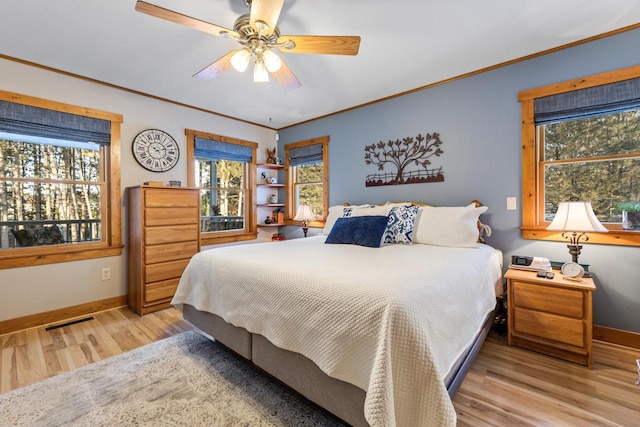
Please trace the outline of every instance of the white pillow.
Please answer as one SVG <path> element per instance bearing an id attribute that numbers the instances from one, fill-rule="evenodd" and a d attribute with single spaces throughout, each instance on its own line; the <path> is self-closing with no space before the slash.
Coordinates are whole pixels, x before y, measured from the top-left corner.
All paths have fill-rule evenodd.
<path id="1" fill-rule="evenodd" d="M 323 230 L 323 235 L 328 235 L 333 227 L 337 219 L 343 216 L 344 205 L 338 205 L 336 206 L 332 206 L 328 209 L 328 213 L 327 218 L 325 222 L 325 226 Z"/>
<path id="2" fill-rule="evenodd" d="M 417 243 L 441 246 L 458 247 L 477 247 L 477 243 L 479 236 L 478 223 L 478 217 L 488 209 L 486 206 L 477 207 L 473 204 L 465 207 L 420 207 L 415 223 L 413 242 Z"/>
<path id="3" fill-rule="evenodd" d="M 325 226 L 322 234 L 327 235 L 330 233 L 337 219 L 341 217 L 345 216 L 345 208 L 350 212 L 356 209 L 367 208 L 373 205 L 363 204 L 365 205 L 348 206 L 340 205 L 333 206 L 329 208 L 327 218 L 325 222 Z M 374 215 L 372 212 L 370 215 Z"/>
<path id="4" fill-rule="evenodd" d="M 380 216 L 388 216 L 393 206 L 376 206 L 368 205 L 366 206 L 362 206 L 354 207 L 351 212 L 348 216 L 354 217 L 361 216 L 373 216 L 371 215 Z"/>

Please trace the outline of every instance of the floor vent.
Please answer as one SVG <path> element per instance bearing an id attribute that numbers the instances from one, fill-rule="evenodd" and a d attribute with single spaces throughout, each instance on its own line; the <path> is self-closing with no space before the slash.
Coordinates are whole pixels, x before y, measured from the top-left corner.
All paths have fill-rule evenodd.
<path id="1" fill-rule="evenodd" d="M 48 327 L 44 330 L 48 331 L 75 324 L 87 321 L 93 320 L 95 318 L 93 317 L 86 317 L 88 318 L 83 318 L 61 324 Z"/>

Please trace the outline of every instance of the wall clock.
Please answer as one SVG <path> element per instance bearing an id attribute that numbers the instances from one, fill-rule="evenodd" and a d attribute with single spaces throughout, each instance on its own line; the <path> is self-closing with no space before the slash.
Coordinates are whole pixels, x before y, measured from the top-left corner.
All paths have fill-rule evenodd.
<path id="1" fill-rule="evenodd" d="M 155 172 L 163 172 L 172 169 L 178 162 L 180 153 L 179 148 L 175 140 L 167 133 L 161 130 L 155 129 L 148 129 L 139 133 L 133 140 L 132 149 L 134 157 L 141 166 L 146 169 Z"/>

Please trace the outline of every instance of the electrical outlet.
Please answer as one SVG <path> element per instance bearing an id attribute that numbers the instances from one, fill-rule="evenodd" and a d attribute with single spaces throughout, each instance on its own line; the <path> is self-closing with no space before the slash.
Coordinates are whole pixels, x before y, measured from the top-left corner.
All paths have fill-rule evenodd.
<path id="1" fill-rule="evenodd" d="M 101 277 L 103 281 L 106 280 L 110 280 L 111 278 L 111 269 L 109 268 L 103 268 L 101 273 Z"/>

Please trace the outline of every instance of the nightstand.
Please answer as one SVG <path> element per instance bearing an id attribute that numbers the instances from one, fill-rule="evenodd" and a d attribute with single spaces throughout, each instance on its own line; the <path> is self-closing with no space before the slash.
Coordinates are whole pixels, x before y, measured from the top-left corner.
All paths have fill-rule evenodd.
<path id="1" fill-rule="evenodd" d="M 596 290 L 594 278 L 584 278 L 580 281 L 565 280 L 559 270 L 554 270 L 555 277 L 551 279 L 537 277 L 536 272 L 513 269 L 509 269 L 505 275 L 507 282 L 508 328 L 508 344 L 524 348 L 588 366 L 592 366 L 592 292 Z"/>

